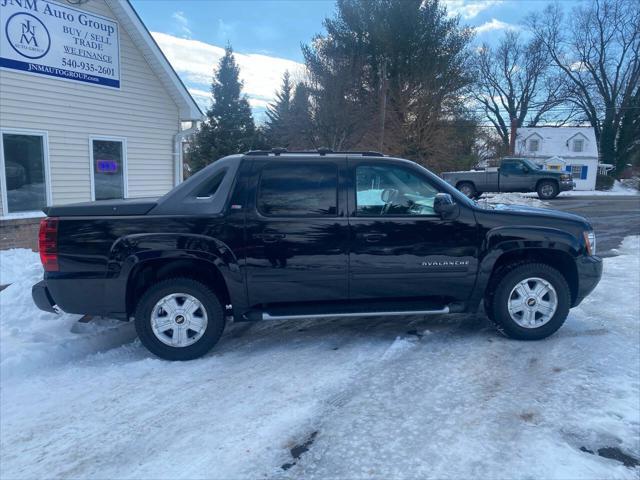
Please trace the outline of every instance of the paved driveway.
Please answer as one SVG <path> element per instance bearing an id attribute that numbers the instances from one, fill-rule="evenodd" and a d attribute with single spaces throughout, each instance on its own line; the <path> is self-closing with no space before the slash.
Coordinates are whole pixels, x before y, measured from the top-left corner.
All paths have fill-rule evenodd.
<path id="1" fill-rule="evenodd" d="M 625 236 L 640 234 L 640 195 L 638 196 L 602 196 L 580 197 L 559 197 L 549 202 L 552 208 L 577 214 L 586 217 L 592 224 L 597 236 L 597 248 L 600 255 L 605 257 L 615 255 L 611 250 L 617 248 Z"/>

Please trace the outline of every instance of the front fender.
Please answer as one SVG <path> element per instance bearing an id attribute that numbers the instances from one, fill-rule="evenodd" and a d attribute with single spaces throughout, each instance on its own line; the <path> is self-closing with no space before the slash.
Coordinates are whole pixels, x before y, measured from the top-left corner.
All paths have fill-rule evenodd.
<path id="1" fill-rule="evenodd" d="M 580 255 L 583 248 L 579 240 L 569 232 L 555 228 L 535 226 L 500 226 L 487 231 L 481 247 L 481 254 L 476 284 L 470 303 L 472 310 L 478 306 L 483 297 L 493 270 L 500 257 L 510 252 L 519 251 L 543 249 L 563 252 L 575 259 Z"/>
<path id="2" fill-rule="evenodd" d="M 133 269 L 144 263 L 160 259 L 193 260 L 205 261 L 216 267 L 221 274 L 227 286 L 233 304 L 246 304 L 246 292 L 237 257 L 227 245 L 219 240 L 205 235 L 178 233 L 151 233 L 149 234 L 134 234 L 121 237 L 112 245 L 107 265 L 107 278 L 115 280 L 107 283 L 107 298 L 125 299 L 128 281 Z"/>

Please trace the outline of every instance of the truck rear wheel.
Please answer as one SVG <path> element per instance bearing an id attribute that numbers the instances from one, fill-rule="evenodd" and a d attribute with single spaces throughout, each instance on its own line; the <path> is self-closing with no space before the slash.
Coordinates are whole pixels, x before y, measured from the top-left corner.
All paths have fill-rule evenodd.
<path id="1" fill-rule="evenodd" d="M 556 332 L 563 324 L 568 314 L 570 306 L 570 289 L 564 277 L 560 272 L 546 264 L 528 263 L 516 267 L 507 273 L 499 280 L 493 296 L 488 301 L 489 308 L 485 308 L 488 315 L 500 332 L 509 337 L 522 340 L 536 340 L 545 338 Z"/>
<path id="2" fill-rule="evenodd" d="M 137 306 L 135 314 L 135 327 L 141 341 L 148 350 L 159 357 L 169 360 L 189 360 L 197 358 L 205 354 L 217 343 L 223 332 L 225 323 L 223 307 L 215 294 L 204 284 L 188 278 L 177 278 L 162 281 L 152 286 L 144 293 Z"/>
<path id="3" fill-rule="evenodd" d="M 462 193 L 469 198 L 473 199 L 477 197 L 478 193 L 473 183 L 469 182 L 463 182 L 457 185 L 457 189 Z"/>
<path id="4" fill-rule="evenodd" d="M 543 181 L 539 183 L 537 189 L 537 193 L 539 198 L 544 200 L 548 199 L 552 199 L 556 197 L 559 193 L 559 187 L 557 183 L 553 181 Z"/>

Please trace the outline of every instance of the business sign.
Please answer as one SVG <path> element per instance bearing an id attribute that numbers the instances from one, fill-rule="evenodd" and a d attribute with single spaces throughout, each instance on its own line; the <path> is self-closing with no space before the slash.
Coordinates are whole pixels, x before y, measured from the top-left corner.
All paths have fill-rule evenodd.
<path id="1" fill-rule="evenodd" d="M 4 68 L 116 88 L 120 88 L 119 42 L 118 23 L 113 20 L 47 0 L 0 0 L 0 67 Z"/>

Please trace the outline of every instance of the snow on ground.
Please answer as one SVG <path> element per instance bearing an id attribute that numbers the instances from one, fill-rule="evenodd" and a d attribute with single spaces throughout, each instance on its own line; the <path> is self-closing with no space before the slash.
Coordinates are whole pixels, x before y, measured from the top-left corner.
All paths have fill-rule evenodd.
<path id="1" fill-rule="evenodd" d="M 154 358 L 133 337 L 130 325 L 98 324 L 71 334 L 77 316 L 57 316 L 38 312 L 28 299 L 28 289 L 41 275 L 35 254 L 18 262 L 24 264 L 23 276 L 0 294 L 0 478 L 594 478 L 638 478 L 640 468 L 625 467 L 621 462 L 586 452 L 611 447 L 638 459 L 640 453 L 640 237 L 628 237 L 618 249 L 619 256 L 605 259 L 605 276 L 593 294 L 571 312 L 566 324 L 554 337 L 538 342 L 519 342 L 499 337 L 481 316 L 466 315 L 403 319 L 315 320 L 234 324 L 229 327 L 219 345 L 204 359 L 175 364 Z M 0 256 L 3 271 L 13 255 Z"/>
<path id="2" fill-rule="evenodd" d="M 511 193 L 484 193 L 478 200 L 479 204 L 486 203 L 491 205 L 500 204 L 511 205 L 513 204 L 526 205 L 534 207 L 551 207 L 550 203 L 545 201 L 540 200 L 535 192 L 529 192 L 525 193 L 519 192 L 513 192 Z M 594 196 L 620 196 L 637 195 L 640 193 L 638 190 L 629 188 L 625 186 L 619 181 L 615 181 L 614 185 L 610 191 L 586 191 L 574 190 L 560 193 L 559 196 L 569 197 Z"/>
<path id="3" fill-rule="evenodd" d="M 526 194 L 514 192 L 515 193 L 485 193 L 477 200 L 480 205 L 484 203 L 492 205 L 502 204 L 505 205 L 525 205 L 535 207 L 550 207 L 550 204 L 537 198 L 537 196 L 530 196 Z"/>
<path id="4" fill-rule="evenodd" d="M 612 195 L 616 196 L 625 195 L 636 195 L 640 194 L 640 191 L 628 187 L 622 184 L 620 181 L 616 180 L 614 184 L 610 190 L 604 191 L 596 190 L 592 191 L 576 190 L 561 192 L 558 196 L 608 196 Z"/>
<path id="5" fill-rule="evenodd" d="M 101 319 L 85 324 L 78 324 L 79 315 L 56 315 L 41 311 L 33 304 L 31 296 L 31 286 L 42 279 L 43 272 L 38 254 L 26 249 L 13 249 L 0 252 L 0 285 L 12 284 L 0 293 L 0 374 L 4 380 L 14 375 L 24 375 L 32 369 L 40 369 L 44 365 L 52 365 L 87 355 L 87 354 L 121 345 L 123 341 L 130 341 L 135 335 L 130 325 L 124 325 L 119 320 Z"/>
<path id="6" fill-rule="evenodd" d="M 37 255 L 29 249 L 16 248 L 18 249 L 0 250 L 0 285 L 7 285 L 16 281 L 23 277 L 30 267 L 41 270 L 39 260 Z"/>

